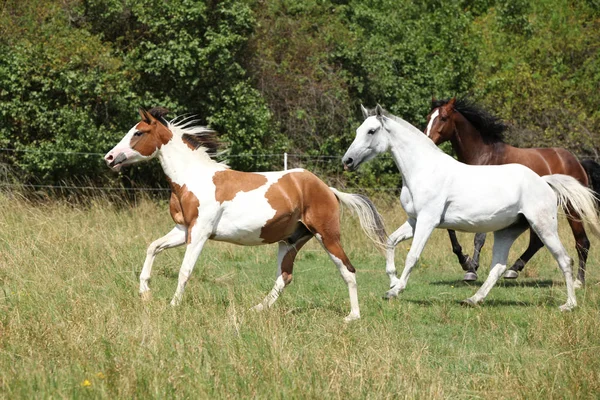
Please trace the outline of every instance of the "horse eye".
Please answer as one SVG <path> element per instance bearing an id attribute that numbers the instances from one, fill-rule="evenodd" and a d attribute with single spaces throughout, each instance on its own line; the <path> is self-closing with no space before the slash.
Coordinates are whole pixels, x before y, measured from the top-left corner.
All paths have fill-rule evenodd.
<path id="1" fill-rule="evenodd" d="M 143 134 L 144 133 L 140 131 L 136 131 L 134 134 L 134 136 L 142 136 Z"/>
<path id="2" fill-rule="evenodd" d="M 376 130 L 374 129 L 370 129 L 367 133 L 370 135 L 373 135 L 374 134 Z"/>

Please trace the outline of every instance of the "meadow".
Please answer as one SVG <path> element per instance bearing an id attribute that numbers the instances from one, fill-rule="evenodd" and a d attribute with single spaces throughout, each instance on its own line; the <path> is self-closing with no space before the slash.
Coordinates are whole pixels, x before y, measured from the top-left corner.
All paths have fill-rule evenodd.
<path id="1" fill-rule="evenodd" d="M 16 194 L 0 193 L 0 398 L 431 398 L 435 399 L 594 398 L 600 393 L 600 239 L 591 238 L 587 288 L 577 291 L 579 306 L 573 313 L 561 313 L 557 307 L 567 299 L 563 279 L 557 265 L 545 249 L 536 255 L 517 282 L 500 282 L 480 308 L 465 308 L 459 302 L 474 293 L 489 269 L 492 239 L 483 247 L 481 280 L 469 286 L 461 281 L 463 273 L 452 254 L 445 230 L 434 232 L 405 292 L 397 299 L 385 302 L 381 297 L 388 287 L 383 257 L 358 228 L 357 220 L 346 210 L 343 215 L 343 245 L 356 268 L 362 319 L 346 325 L 343 320 L 349 309 L 347 288 L 323 250 L 313 240 L 298 254 L 293 281 L 272 309 L 262 313 L 247 311 L 271 290 L 276 270 L 276 246 L 242 247 L 210 241 L 201 255 L 179 308 L 168 306 L 175 289 L 183 248 L 169 250 L 157 256 L 151 280 L 152 300 L 143 303 L 138 295 L 138 277 L 148 244 L 173 227 L 166 204 L 148 200 L 131 203 L 100 198 L 75 206 L 64 201 L 30 202 Z M 397 200 L 375 198 L 390 233 L 406 219 Z M 564 220 L 560 224 L 562 240 L 572 257 L 576 256 L 570 230 Z M 397 247 L 397 264 L 400 269 L 411 242 L 405 242 Z M 513 261 L 528 244 L 524 234 L 510 253 Z M 466 249 L 472 249 L 472 235 L 458 235 Z"/>

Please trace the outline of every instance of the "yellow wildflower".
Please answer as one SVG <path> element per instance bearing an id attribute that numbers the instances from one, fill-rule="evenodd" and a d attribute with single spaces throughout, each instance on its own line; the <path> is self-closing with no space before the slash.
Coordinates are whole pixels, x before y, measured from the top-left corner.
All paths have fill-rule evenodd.
<path id="1" fill-rule="evenodd" d="M 82 387 L 88 387 L 92 385 L 92 383 L 87 379 L 85 379 L 81 384 Z"/>

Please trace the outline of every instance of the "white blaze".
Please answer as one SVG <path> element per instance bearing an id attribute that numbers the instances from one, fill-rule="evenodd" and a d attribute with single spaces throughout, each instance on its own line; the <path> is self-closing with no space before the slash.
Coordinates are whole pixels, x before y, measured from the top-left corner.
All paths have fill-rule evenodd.
<path id="1" fill-rule="evenodd" d="M 426 133 L 427 136 L 430 137 L 431 129 L 433 125 L 435 120 L 439 115 L 439 108 L 438 110 L 437 108 L 431 116 L 431 117 L 427 126 Z"/>

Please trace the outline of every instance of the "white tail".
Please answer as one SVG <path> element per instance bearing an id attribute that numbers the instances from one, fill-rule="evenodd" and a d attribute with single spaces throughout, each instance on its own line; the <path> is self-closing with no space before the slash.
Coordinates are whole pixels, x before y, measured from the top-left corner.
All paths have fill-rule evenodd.
<path id="1" fill-rule="evenodd" d="M 600 220 L 599 211 L 595 206 L 598 200 L 593 191 L 585 187 L 574 178 L 570 176 L 559 174 L 555 174 L 542 177 L 552 188 L 557 195 L 559 206 L 572 216 L 581 218 L 585 222 L 591 227 L 594 234 L 600 238 Z"/>
<path id="2" fill-rule="evenodd" d="M 387 235 L 384 226 L 382 217 L 378 212 L 374 205 L 366 196 L 358 194 L 351 194 L 342 192 L 330 186 L 330 188 L 336 196 L 341 204 L 347 207 L 358 216 L 362 228 L 365 233 L 382 251 L 386 247 Z"/>

